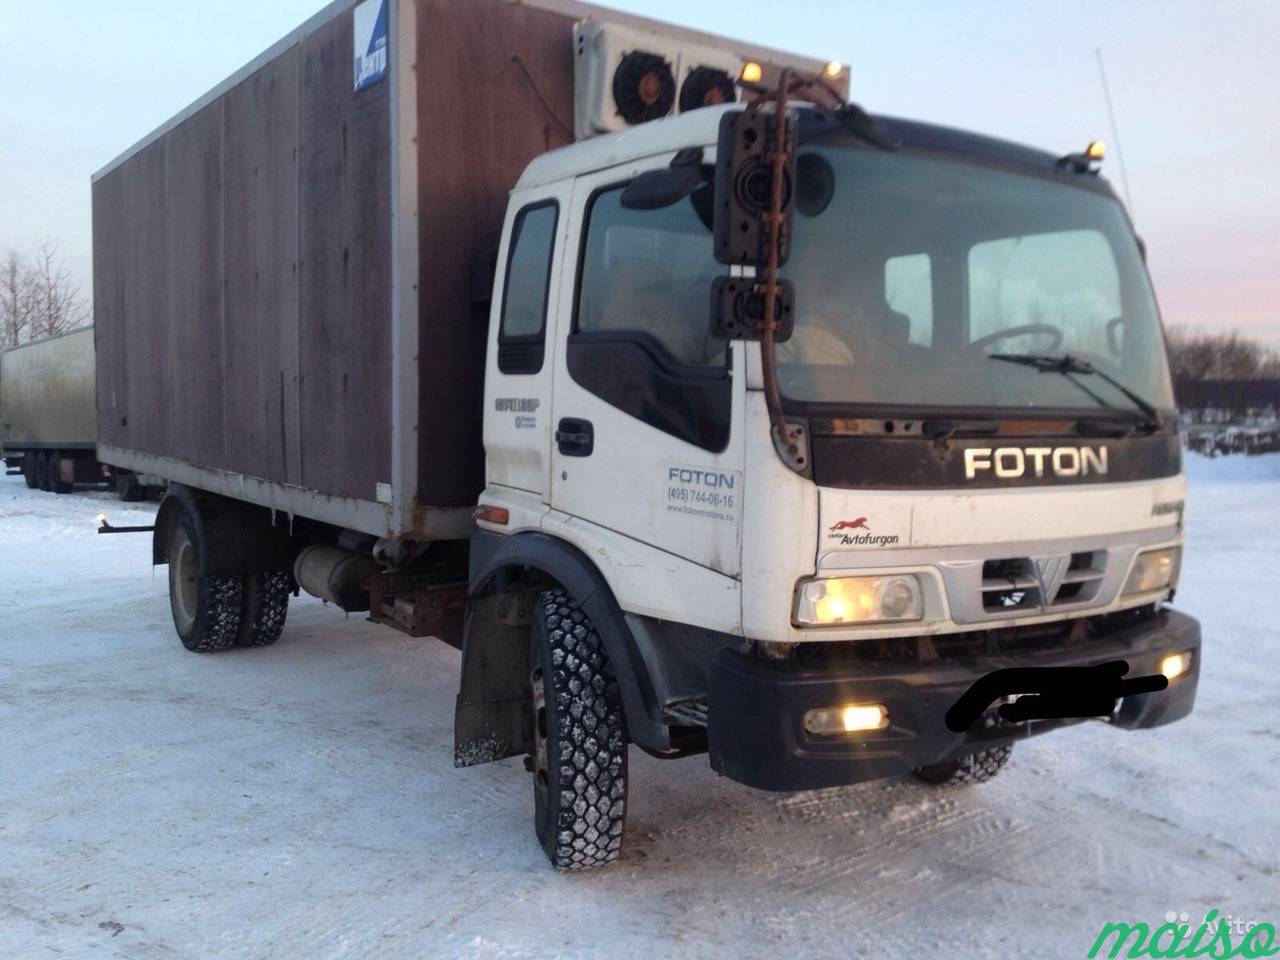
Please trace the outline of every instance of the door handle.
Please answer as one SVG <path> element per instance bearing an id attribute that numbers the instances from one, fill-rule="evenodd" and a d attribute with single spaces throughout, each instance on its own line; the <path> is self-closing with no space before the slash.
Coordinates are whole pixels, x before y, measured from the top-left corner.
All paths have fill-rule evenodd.
<path id="1" fill-rule="evenodd" d="M 590 421 L 576 418 L 561 418 L 554 436 L 560 453 L 566 456 L 579 457 L 590 456 L 593 451 L 594 443 L 593 425 Z"/>

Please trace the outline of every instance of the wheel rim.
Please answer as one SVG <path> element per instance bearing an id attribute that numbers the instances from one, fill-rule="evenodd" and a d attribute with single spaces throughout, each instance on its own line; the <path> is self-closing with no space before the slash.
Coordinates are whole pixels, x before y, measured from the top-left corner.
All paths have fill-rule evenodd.
<path id="1" fill-rule="evenodd" d="M 543 822 L 547 808 L 548 778 L 547 721 L 545 680 L 542 665 L 536 665 L 531 673 L 530 677 L 533 705 L 533 736 L 534 746 L 533 767 L 536 823 L 540 836 L 544 828 Z"/>
<path id="2" fill-rule="evenodd" d="M 194 546 L 185 530 L 178 529 L 170 559 L 171 593 L 174 614 L 181 629 L 187 630 L 194 624 L 198 599 L 198 578 L 197 559 Z"/>

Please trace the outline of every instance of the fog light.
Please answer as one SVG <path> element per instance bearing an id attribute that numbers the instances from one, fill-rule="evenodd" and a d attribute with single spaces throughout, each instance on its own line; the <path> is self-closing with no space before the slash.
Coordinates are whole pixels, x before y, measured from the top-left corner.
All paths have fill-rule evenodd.
<path id="1" fill-rule="evenodd" d="M 1168 681 L 1172 681 L 1183 674 L 1189 669 L 1191 661 L 1191 652 L 1183 652 L 1169 655 L 1163 658 L 1160 665 L 1160 673 L 1164 675 Z"/>
<path id="2" fill-rule="evenodd" d="M 1123 591 L 1125 595 L 1141 594 L 1170 587 L 1176 576 L 1180 556 L 1178 547 L 1169 547 L 1145 552 L 1137 556 Z"/>
<path id="3" fill-rule="evenodd" d="M 919 580 L 912 574 L 889 576 L 830 578 L 803 581 L 798 587 L 795 618 L 798 625 L 835 625 L 853 623 L 919 620 L 924 615 Z"/>
<path id="4" fill-rule="evenodd" d="M 881 704 L 848 704 L 839 707 L 823 708 L 807 711 L 804 717 L 804 726 L 807 732 L 817 735 L 836 735 L 885 729 L 889 724 L 888 708 Z"/>

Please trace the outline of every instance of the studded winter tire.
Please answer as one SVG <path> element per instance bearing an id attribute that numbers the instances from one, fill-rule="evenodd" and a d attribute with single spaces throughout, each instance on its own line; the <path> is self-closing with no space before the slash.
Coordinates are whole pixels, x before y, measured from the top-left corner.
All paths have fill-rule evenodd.
<path id="1" fill-rule="evenodd" d="M 1013 749 L 1012 743 L 1001 746 L 976 752 L 955 760 L 935 765 L 918 768 L 914 773 L 918 778 L 931 784 L 942 786 L 957 786 L 983 783 L 993 778 L 1007 764 Z"/>
<path id="2" fill-rule="evenodd" d="M 203 653 L 224 650 L 234 645 L 239 637 L 244 578 L 238 575 L 206 575 L 196 525 L 184 510 L 174 525 L 169 546 L 169 586 L 171 609 L 176 630 L 184 647 L 190 651 Z"/>
<path id="3" fill-rule="evenodd" d="M 534 778 L 536 834 L 550 861 L 556 868 L 578 870 L 604 866 L 617 858 L 621 851 L 626 807 L 627 759 L 621 696 L 600 636 L 582 609 L 561 589 L 542 593 L 540 608 L 534 619 L 530 682 L 534 708 Z"/>
<path id="4" fill-rule="evenodd" d="M 274 644 L 279 638 L 285 623 L 292 583 L 288 572 L 277 571 L 266 573 L 253 573 L 243 577 L 242 600 L 239 631 L 236 644 L 243 647 L 256 647 Z"/>

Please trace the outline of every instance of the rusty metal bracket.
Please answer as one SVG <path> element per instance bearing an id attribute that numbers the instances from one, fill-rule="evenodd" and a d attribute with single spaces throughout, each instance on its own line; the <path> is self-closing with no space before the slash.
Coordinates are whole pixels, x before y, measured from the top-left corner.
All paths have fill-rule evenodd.
<path id="1" fill-rule="evenodd" d="M 375 573 L 369 580 L 370 606 L 369 620 L 392 627 L 414 637 L 435 637 L 452 646 L 461 648 L 467 601 L 467 582 L 440 583 L 429 576 L 391 572 Z"/>

